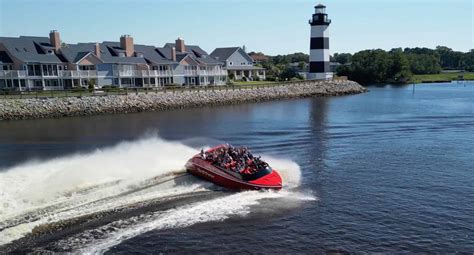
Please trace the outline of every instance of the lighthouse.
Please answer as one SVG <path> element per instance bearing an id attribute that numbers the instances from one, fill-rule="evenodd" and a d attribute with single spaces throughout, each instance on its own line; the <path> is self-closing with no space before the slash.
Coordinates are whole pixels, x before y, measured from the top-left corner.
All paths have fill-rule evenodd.
<path id="1" fill-rule="evenodd" d="M 308 77 L 309 80 L 328 80 L 332 79 L 333 73 L 330 72 L 329 38 L 328 27 L 332 21 L 327 17 L 326 10 L 326 6 L 319 4 L 315 6 L 315 12 L 309 22 L 311 26 L 310 54 L 310 61 Z"/>

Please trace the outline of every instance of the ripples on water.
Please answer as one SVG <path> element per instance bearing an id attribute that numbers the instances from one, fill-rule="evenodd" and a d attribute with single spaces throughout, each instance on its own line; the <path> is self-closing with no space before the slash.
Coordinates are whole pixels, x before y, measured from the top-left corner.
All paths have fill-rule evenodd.
<path id="1" fill-rule="evenodd" d="M 44 234 L 27 238 L 21 245 L 11 243 L 3 247 L 28 251 L 109 251 L 115 253 L 148 252 L 274 252 L 278 253 L 344 251 L 389 252 L 401 251 L 420 252 L 472 252 L 474 248 L 473 236 L 474 222 L 474 176 L 473 170 L 474 146 L 473 83 L 466 86 L 457 84 L 418 85 L 413 93 L 411 87 L 373 87 L 367 94 L 334 98 L 318 98 L 200 109 L 54 120 L 24 121 L 0 123 L 0 163 L 3 167 L 0 177 L 3 206 L 0 211 L 0 241 L 13 240 L 29 233 L 34 226 L 59 221 L 67 225 L 66 229 L 60 230 L 57 225 L 46 225 Z M 272 156 L 274 166 L 282 169 L 294 185 L 279 193 L 230 193 L 181 173 L 182 166 L 187 158 L 202 144 L 215 144 L 223 141 L 249 146 L 256 152 Z M 48 228 L 53 229 L 56 234 L 48 234 Z M 26 159 L 36 159 L 31 163 L 24 163 Z M 160 138 L 181 142 L 170 143 Z"/>

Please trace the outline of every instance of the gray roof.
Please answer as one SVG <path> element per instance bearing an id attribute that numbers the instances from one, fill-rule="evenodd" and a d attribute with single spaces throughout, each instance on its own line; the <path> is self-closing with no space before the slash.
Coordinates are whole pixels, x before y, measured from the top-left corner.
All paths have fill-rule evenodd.
<path id="1" fill-rule="evenodd" d="M 199 46 L 193 45 L 185 45 L 185 52 L 183 53 L 177 52 L 177 62 L 181 61 L 184 57 L 178 58 L 179 55 L 188 55 L 198 62 L 208 65 L 220 65 L 224 64 L 223 62 L 215 59 L 211 57 L 208 53 L 203 50 Z M 171 47 L 175 47 L 175 43 L 166 43 L 163 48 L 159 48 L 159 51 L 163 53 L 162 54 L 171 59 Z"/>
<path id="2" fill-rule="evenodd" d="M 88 54 L 95 51 L 95 43 L 80 43 L 78 44 L 70 44 L 65 47 L 61 47 L 60 51 L 65 59 L 69 62 L 72 63 L 76 63 L 86 56 Z M 105 53 L 106 49 L 101 44 L 100 51 L 101 49 L 101 54 Z"/>
<path id="3" fill-rule="evenodd" d="M 13 57 L 23 62 L 29 62 L 52 63 L 62 63 L 62 61 L 54 54 L 47 53 L 48 50 L 54 49 L 50 42 L 49 37 L 42 37 L 20 36 L 19 38 L 5 37 L 0 37 L 0 42 L 4 45 L 6 49 L 11 55 Z"/>
<path id="4" fill-rule="evenodd" d="M 204 55 L 208 55 L 209 54 L 198 46 L 196 45 L 185 45 L 185 51 L 186 53 L 190 53 L 196 56 L 196 57 L 200 57 Z M 164 48 L 170 48 L 175 47 L 175 43 L 166 43 L 164 46 Z"/>
<path id="5" fill-rule="evenodd" d="M 191 55 L 186 53 L 182 54 L 176 54 L 176 60 L 177 62 L 181 62 L 184 58 L 188 56 L 191 57 Z"/>
<path id="6" fill-rule="evenodd" d="M 209 55 L 205 55 L 199 58 L 196 58 L 200 61 L 206 64 L 215 65 L 221 64 L 221 65 L 225 64 L 221 61 L 217 60 L 213 58 Z"/>
<path id="7" fill-rule="evenodd" d="M 216 48 L 210 55 L 214 58 L 223 61 L 227 60 L 231 55 L 239 49 L 239 47 L 227 47 L 225 48 Z"/>
<path id="8" fill-rule="evenodd" d="M 6 52 L 4 51 L 0 51 L 0 64 L 5 63 L 9 63 L 7 64 L 13 63 L 13 62 Z"/>
<path id="9" fill-rule="evenodd" d="M 157 47 L 156 46 L 157 53 L 158 51 L 160 55 L 161 55 L 167 59 L 172 59 L 171 54 L 171 48 Z"/>
<path id="10" fill-rule="evenodd" d="M 253 62 L 253 60 L 242 48 L 238 47 L 227 47 L 223 48 L 216 48 L 211 54 L 212 57 L 216 59 L 221 61 L 225 61 L 236 52 L 238 52 L 249 62 Z"/>
<path id="11" fill-rule="evenodd" d="M 176 63 L 167 58 L 162 56 L 157 50 L 157 48 L 153 46 L 143 45 L 134 45 L 135 51 L 142 52 L 147 60 L 155 64 L 171 64 Z"/>
<path id="12" fill-rule="evenodd" d="M 158 52 L 156 47 L 148 45 L 144 45 L 134 44 L 134 48 L 135 52 L 139 52 L 143 53 L 143 58 L 139 57 L 121 57 L 120 63 L 146 63 L 146 60 L 154 64 L 171 64 L 176 63 L 170 60 L 165 58 Z M 111 55 L 109 50 L 117 52 L 124 52 L 126 51 L 120 47 L 120 42 L 116 42 L 104 41 L 103 44 L 110 49 L 106 51 L 111 57 L 119 58 L 119 57 Z M 111 59 L 106 61 L 112 61 Z"/>

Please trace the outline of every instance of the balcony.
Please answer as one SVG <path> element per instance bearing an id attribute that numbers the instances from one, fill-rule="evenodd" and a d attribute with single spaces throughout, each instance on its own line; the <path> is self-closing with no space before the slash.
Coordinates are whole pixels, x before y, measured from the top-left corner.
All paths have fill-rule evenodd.
<path id="1" fill-rule="evenodd" d="M 184 75 L 187 76 L 227 76 L 227 74 L 228 74 L 226 70 L 185 70 Z"/>
<path id="2" fill-rule="evenodd" d="M 199 70 L 198 73 L 198 75 L 203 76 L 226 76 L 228 75 L 227 70 Z"/>
<path id="3" fill-rule="evenodd" d="M 38 76 L 28 75 L 26 70 L 10 70 L 8 71 L 0 71 L 0 78 L 31 78 L 29 77 L 40 78 L 42 77 L 47 78 L 55 77 L 62 78 L 93 78 L 97 77 L 97 71 L 93 70 L 85 71 L 58 71 L 57 75 L 44 75 Z"/>
<path id="4" fill-rule="evenodd" d="M 117 71 L 114 71 L 114 76 L 127 77 L 169 77 L 173 75 L 171 71 L 155 70 L 121 70 Z"/>
<path id="5" fill-rule="evenodd" d="M 27 72 L 23 70 L 9 70 L 5 71 L 3 70 L 1 71 L 0 72 L 0 78 L 26 78 L 27 76 Z"/>
<path id="6" fill-rule="evenodd" d="M 98 76 L 96 70 L 88 70 L 86 71 L 60 71 L 60 77 L 65 78 L 94 78 Z"/>

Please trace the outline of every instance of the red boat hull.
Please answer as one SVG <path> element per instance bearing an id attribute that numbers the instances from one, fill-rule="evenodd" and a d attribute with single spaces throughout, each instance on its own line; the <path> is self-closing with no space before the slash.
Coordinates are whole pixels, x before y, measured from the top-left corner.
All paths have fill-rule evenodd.
<path id="1" fill-rule="evenodd" d="M 282 188 L 282 180 L 278 172 L 274 170 L 270 173 L 258 179 L 251 181 L 246 181 L 239 178 L 237 173 L 233 173 L 229 170 L 224 170 L 216 167 L 209 162 L 205 160 L 201 159 L 200 155 L 196 155 L 187 162 L 186 167 L 188 172 L 194 175 L 210 181 L 220 186 L 231 189 L 240 190 L 251 190 L 270 189 L 274 189 L 278 190 Z"/>

